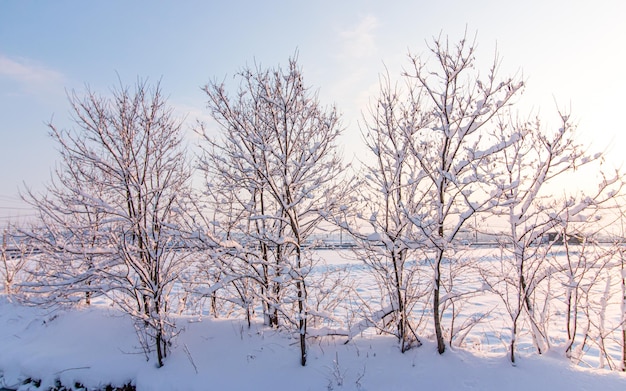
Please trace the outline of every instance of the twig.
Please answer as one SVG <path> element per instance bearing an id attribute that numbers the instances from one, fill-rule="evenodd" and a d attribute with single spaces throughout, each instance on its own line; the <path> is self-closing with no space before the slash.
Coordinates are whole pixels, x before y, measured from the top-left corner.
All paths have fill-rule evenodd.
<path id="1" fill-rule="evenodd" d="M 187 356 L 194 369 L 196 374 L 198 374 L 198 369 L 192 357 L 187 345 L 185 344 L 183 344 L 183 349 Z"/>
<path id="2" fill-rule="evenodd" d="M 56 372 L 55 375 L 58 375 L 62 373 L 67 371 L 74 370 L 90 369 L 92 367 L 88 366 L 84 366 L 86 367 L 79 367 L 69 368 Z"/>

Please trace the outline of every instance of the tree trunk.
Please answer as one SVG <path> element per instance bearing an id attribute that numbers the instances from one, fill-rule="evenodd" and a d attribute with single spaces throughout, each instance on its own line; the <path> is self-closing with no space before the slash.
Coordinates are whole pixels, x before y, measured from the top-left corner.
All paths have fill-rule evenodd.
<path id="1" fill-rule="evenodd" d="M 510 360 L 512 364 L 515 364 L 515 348 L 516 344 L 517 326 L 517 321 L 518 315 L 516 315 L 514 321 L 513 319 L 513 323 L 511 333 L 510 354 Z"/>
<path id="2" fill-rule="evenodd" d="M 434 324 L 437 342 L 437 346 L 439 354 L 443 354 L 445 351 L 445 342 L 443 336 L 441 323 L 440 308 L 440 288 L 441 282 L 440 271 L 440 267 L 443 256 L 443 251 L 439 249 L 438 256 L 436 262 L 436 266 L 434 284 L 433 306 L 433 310 Z"/>
<path id="3" fill-rule="evenodd" d="M 407 319 L 404 300 L 402 293 L 402 277 L 399 269 L 398 264 L 402 262 L 402 255 L 394 252 L 392 254 L 392 262 L 394 269 L 395 285 L 397 305 L 396 309 L 398 318 L 397 330 L 401 345 L 401 352 L 403 353 L 409 349 L 410 345 L 408 342 L 407 333 L 408 329 L 407 325 L 408 321 Z"/>
<path id="4" fill-rule="evenodd" d="M 162 348 L 162 332 L 159 327 L 158 331 L 157 329 L 156 339 L 157 361 L 157 367 L 162 367 L 163 365 L 164 352 Z"/>
<path id="5" fill-rule="evenodd" d="M 621 308 L 622 324 L 622 366 L 621 370 L 626 372 L 626 322 L 623 321 L 626 316 L 626 277 L 624 268 L 624 264 L 623 253 L 619 255 L 621 255 L 622 259 L 621 260 L 621 271 L 622 279 L 621 283 L 622 293 L 622 304 Z"/>
<path id="6" fill-rule="evenodd" d="M 296 284 L 298 299 L 298 310 L 299 319 L 298 323 L 299 327 L 300 346 L 301 354 L 301 365 L 305 367 L 307 358 L 306 335 L 307 322 L 306 299 L 306 288 L 303 276 L 301 274 L 301 255 L 299 245 L 296 251 L 297 251 L 297 263 L 299 278 Z"/>

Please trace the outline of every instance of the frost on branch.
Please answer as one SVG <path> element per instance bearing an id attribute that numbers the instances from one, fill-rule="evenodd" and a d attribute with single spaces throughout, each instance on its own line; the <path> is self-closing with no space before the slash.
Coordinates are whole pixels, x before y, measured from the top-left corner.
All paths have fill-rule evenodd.
<path id="1" fill-rule="evenodd" d="M 90 90 L 82 97 L 73 92 L 69 97 L 75 129 L 59 129 L 50 123 L 50 132 L 61 153 L 61 164 L 53 173 L 53 180 L 44 196 L 26 192 L 25 199 L 38 209 L 39 220 L 27 233 L 45 255 L 32 271 L 34 282 L 29 284 L 27 300 L 41 304 L 55 305 L 83 300 L 88 304 L 93 296 L 105 295 L 135 319 L 141 343 L 147 353 L 156 351 L 156 365 L 162 366 L 177 329 L 169 317 L 173 286 L 185 265 L 186 255 L 177 251 L 182 241 L 181 228 L 183 224 L 182 204 L 189 193 L 190 173 L 181 143 L 181 124 L 172 115 L 158 84 L 152 87 L 140 80 L 133 90 L 124 86 L 114 89 L 111 97 L 101 96 Z"/>
<path id="2" fill-rule="evenodd" d="M 507 148 L 515 141 L 514 137 L 497 138 L 495 134 L 495 118 L 522 88 L 523 83 L 510 78 L 500 81 L 497 73 L 499 59 L 496 55 L 485 77 L 475 70 L 475 44 L 464 38 L 454 44 L 446 38 L 439 37 L 434 39 L 430 49 L 434 59 L 430 62 L 423 60 L 421 56 L 410 56 L 411 66 L 404 75 L 412 93 L 408 95 L 412 106 L 419 108 L 423 120 L 411 127 L 409 151 L 419 168 L 416 172 L 421 184 L 413 197 L 419 201 L 409 216 L 420 216 L 410 220 L 414 230 L 424 235 L 423 243 L 434 253 L 432 304 L 434 325 L 439 352 L 443 353 L 445 349 L 442 321 L 442 309 L 446 307 L 446 300 L 442 300 L 442 290 L 453 288 L 453 280 L 445 281 L 442 261 L 453 254 L 451 250 L 458 234 L 479 213 L 483 213 L 495 206 L 485 195 L 494 192 L 493 175 L 490 165 L 495 155 Z M 452 261 L 448 264 L 452 269 L 463 264 Z"/>
<path id="3" fill-rule="evenodd" d="M 237 238 L 243 248 L 232 254 L 232 261 L 238 268 L 223 269 L 225 273 L 241 273 L 242 278 L 252 284 L 249 299 L 259 300 L 263 309 L 265 323 L 274 327 L 286 325 L 297 332 L 300 340 L 302 365 L 306 364 L 306 339 L 309 313 L 311 281 L 308 273 L 313 263 L 306 245 L 308 238 L 324 219 L 341 206 L 346 194 L 341 180 L 344 167 L 334 144 L 341 132 L 337 110 L 333 107 L 325 108 L 318 102 L 316 94 L 304 85 L 301 71 L 295 59 L 290 59 L 288 69 L 245 68 L 239 75 L 240 87 L 234 98 L 228 95 L 224 85 L 214 82 L 204 86 L 212 116 L 220 127 L 220 136 L 216 139 L 209 136 L 203 129 L 198 130 L 204 140 L 204 153 L 201 159 L 201 168 L 210 184 L 206 189 L 205 195 L 209 201 L 209 209 L 205 212 L 214 215 L 220 223 L 219 235 L 228 238 Z"/>

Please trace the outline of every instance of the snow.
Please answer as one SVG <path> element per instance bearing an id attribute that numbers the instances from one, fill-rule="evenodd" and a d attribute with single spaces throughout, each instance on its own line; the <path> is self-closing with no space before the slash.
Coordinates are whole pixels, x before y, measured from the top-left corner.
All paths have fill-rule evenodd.
<path id="1" fill-rule="evenodd" d="M 0 295 L 0 387 L 43 390 L 54 385 L 57 380 L 66 385 L 82 384 L 89 389 L 101 389 L 108 385 L 121 386 L 130 382 L 140 390 L 419 390 L 621 390 L 626 389 L 626 373 L 577 367 L 568 360 L 557 345 L 543 356 L 527 351 L 518 353 L 516 366 L 511 366 L 506 352 L 485 345 L 488 330 L 504 329 L 492 320 L 485 328 L 475 327 L 466 340 L 477 348 L 448 348 L 443 355 L 438 355 L 435 342 L 427 335 L 419 336 L 423 345 L 402 353 L 394 336 L 378 335 L 371 327 L 371 321 L 378 321 L 391 308 L 383 308 L 361 323 L 339 332 L 349 336 L 325 336 L 333 332 L 329 329 L 310 330 L 307 367 L 300 367 L 298 336 L 266 327 L 257 321 L 249 328 L 243 319 L 215 319 L 204 316 L 172 316 L 180 331 L 163 368 L 157 368 L 153 357 L 148 361 L 139 345 L 132 319 L 111 306 L 102 298 L 89 307 L 55 311 L 21 306 Z M 349 261 L 330 251 L 326 251 L 329 266 L 342 266 Z M 483 311 L 493 305 L 482 295 L 479 303 L 470 304 Z M 21 385 L 28 378 L 42 380 L 42 387 L 34 388 L 33 384 Z M 482 313 L 471 309 L 470 314 Z"/>
<path id="2" fill-rule="evenodd" d="M 132 323 L 128 318 L 106 306 L 97 306 L 53 314 L 12 304 L 3 297 L 0 304 L 0 324 L 1 336 L 0 364 L 3 386 L 17 388 L 25 378 L 42 379 L 41 390 L 59 380 L 64 384 L 80 383 L 89 388 L 103 387 L 108 384 L 121 386 L 131 381 L 140 390 L 328 390 L 414 390 L 421 389 L 466 390 L 622 390 L 626 385 L 626 375 L 616 372 L 584 370 L 573 367 L 564 358 L 547 355 L 525 357 L 514 367 L 503 357 L 478 356 L 465 351 L 449 351 L 440 357 L 433 342 L 423 341 L 424 345 L 401 354 L 392 336 L 358 336 L 346 345 L 344 337 L 321 337 L 311 344 L 307 367 L 301 367 L 297 359 L 299 347 L 289 335 L 254 324 L 249 328 L 241 320 L 212 320 L 181 317 L 177 319 L 184 329 L 164 367 L 159 369 L 146 360 L 137 345 Z"/>
<path id="3" fill-rule="evenodd" d="M 382 235 L 380 234 L 381 233 L 376 232 L 372 233 L 367 236 L 367 240 L 370 241 L 381 241 L 382 239 Z"/>

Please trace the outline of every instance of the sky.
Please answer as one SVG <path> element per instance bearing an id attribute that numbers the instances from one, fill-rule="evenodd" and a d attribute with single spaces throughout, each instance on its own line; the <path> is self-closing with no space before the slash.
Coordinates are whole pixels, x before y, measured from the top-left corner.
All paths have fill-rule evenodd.
<path id="1" fill-rule="evenodd" d="M 518 105 L 520 112 L 544 115 L 549 125 L 558 107 L 571 109 L 582 142 L 607 153 L 607 163 L 623 165 L 626 140 L 626 122 L 622 116 L 626 93 L 626 22 L 626 1 L 530 0 L 522 2 L 495 0 L 449 0 L 431 1 L 411 0 L 279 1 L 121 1 L 55 1 L 9 0 L 0 2 L 0 224 L 25 220 L 33 213 L 20 200 L 19 193 L 28 187 L 40 192 L 49 181 L 59 152 L 48 134 L 47 122 L 65 129 L 72 126 L 66 92 L 84 91 L 86 85 L 96 92 L 106 94 L 120 82 L 132 86 L 138 78 L 160 83 L 171 105 L 190 128 L 196 120 L 209 121 L 202 85 L 214 80 L 224 81 L 235 90 L 237 82 L 233 75 L 247 65 L 267 67 L 284 66 L 296 52 L 306 83 L 317 91 L 322 105 L 336 104 L 343 116 L 344 135 L 341 144 L 347 159 L 362 152 L 359 124 L 370 100 L 377 96 L 379 75 L 387 70 L 395 81 L 408 64 L 407 53 L 428 55 L 428 44 L 436 35 L 448 36 L 452 41 L 460 39 L 465 31 L 477 38 L 477 66 L 485 72 L 497 49 L 502 61 L 501 77 L 516 75 L 527 83 Z M 190 145 L 195 141 L 189 129 Z"/>

